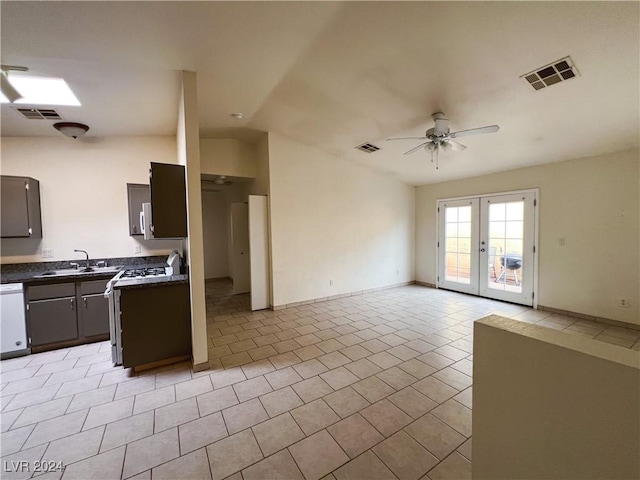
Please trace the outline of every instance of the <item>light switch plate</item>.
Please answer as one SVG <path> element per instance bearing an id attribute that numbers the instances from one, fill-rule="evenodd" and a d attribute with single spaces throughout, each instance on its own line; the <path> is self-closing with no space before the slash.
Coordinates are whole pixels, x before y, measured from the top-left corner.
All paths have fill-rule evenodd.
<path id="1" fill-rule="evenodd" d="M 54 253 L 53 249 L 49 248 L 42 248 L 41 255 L 42 258 L 52 258 L 54 257 Z"/>
<path id="2" fill-rule="evenodd" d="M 134 254 L 140 254 L 141 252 L 141 246 L 139 245 L 135 245 L 134 248 Z"/>

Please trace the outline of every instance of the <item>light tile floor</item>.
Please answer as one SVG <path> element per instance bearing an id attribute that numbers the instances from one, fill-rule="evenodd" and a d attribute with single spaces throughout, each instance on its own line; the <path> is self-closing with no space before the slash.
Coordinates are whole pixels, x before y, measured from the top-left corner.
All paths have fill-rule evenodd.
<path id="1" fill-rule="evenodd" d="M 194 373 L 187 362 L 140 373 L 111 366 L 108 342 L 43 353 L 0 362 L 2 478 L 79 479 L 260 479 L 458 479 L 471 478 L 472 327 L 475 320 L 493 313 L 640 350 L 640 332 L 450 292 L 415 285 L 275 311 L 248 312 L 248 295 L 231 296 L 229 281 L 207 282 L 208 341 L 211 370 Z M 57 469 L 59 461 L 67 468 Z"/>

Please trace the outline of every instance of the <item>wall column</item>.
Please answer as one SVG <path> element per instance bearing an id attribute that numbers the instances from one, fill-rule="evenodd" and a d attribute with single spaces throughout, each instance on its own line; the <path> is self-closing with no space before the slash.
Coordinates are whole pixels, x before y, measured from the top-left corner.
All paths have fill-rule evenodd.
<path id="1" fill-rule="evenodd" d="M 193 359 L 194 370 L 202 370 L 208 367 L 207 335 L 206 328 L 206 309 L 204 271 L 203 227 L 202 218 L 200 152 L 196 76 L 196 72 L 182 71 L 182 86 L 178 116 L 177 135 L 177 142 L 179 163 L 185 165 L 186 175 L 188 237 L 185 241 L 185 251 L 189 267 L 190 285 Z"/>

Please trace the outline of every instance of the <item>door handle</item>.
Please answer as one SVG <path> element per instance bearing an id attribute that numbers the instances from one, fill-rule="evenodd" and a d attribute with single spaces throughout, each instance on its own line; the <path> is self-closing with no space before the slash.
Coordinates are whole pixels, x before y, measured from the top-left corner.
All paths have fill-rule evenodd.
<path id="1" fill-rule="evenodd" d="M 70 304 L 71 310 L 74 310 L 74 300 L 72 297 L 70 300 Z"/>
<path id="2" fill-rule="evenodd" d="M 87 298 L 85 297 L 83 297 L 84 308 L 86 309 L 87 307 Z"/>
<path id="3" fill-rule="evenodd" d="M 481 252 L 485 252 L 486 251 L 485 248 L 481 248 L 480 251 Z"/>

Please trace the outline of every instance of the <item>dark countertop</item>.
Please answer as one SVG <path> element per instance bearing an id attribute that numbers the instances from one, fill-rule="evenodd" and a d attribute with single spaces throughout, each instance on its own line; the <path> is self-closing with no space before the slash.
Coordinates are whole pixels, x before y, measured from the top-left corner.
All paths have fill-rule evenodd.
<path id="1" fill-rule="evenodd" d="M 41 284 L 45 284 L 81 281 L 87 281 L 113 278 L 118 272 L 95 272 L 79 274 L 48 276 L 37 278 L 36 277 L 49 270 L 43 270 L 41 271 L 31 271 L 7 273 L 3 273 L 0 278 L 0 283 L 4 284 L 11 283 L 20 283 L 32 285 Z"/>
<path id="2" fill-rule="evenodd" d="M 90 273 L 37 277 L 48 271 L 70 268 L 70 261 L 61 261 L 59 262 L 45 262 L 2 265 L 0 269 L 0 283 L 4 284 L 11 283 L 21 283 L 29 285 L 48 284 L 71 282 L 79 282 L 95 280 L 107 280 L 112 278 L 120 271 L 102 272 L 98 271 Z M 120 268 L 165 266 L 166 256 L 157 256 L 155 257 L 139 257 L 108 259 L 102 259 L 110 266 L 124 266 Z M 172 283 L 188 283 L 188 275 L 174 275 L 169 277 L 119 280 L 117 288 L 131 288 Z M 95 262 L 102 260 L 97 258 Z"/>
<path id="3" fill-rule="evenodd" d="M 128 289 L 160 286 L 170 284 L 188 283 L 188 274 L 179 274 L 177 275 L 172 275 L 168 277 L 148 277 L 144 278 L 122 279 L 118 280 L 113 286 L 114 289 Z"/>

